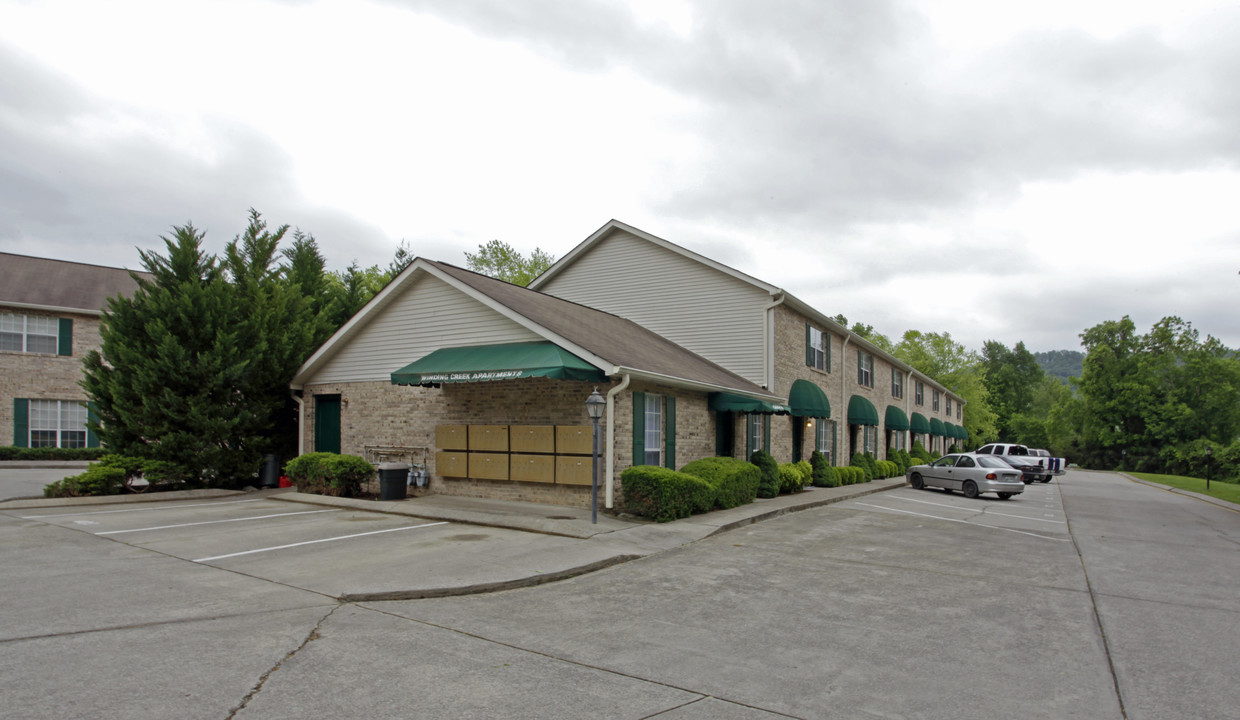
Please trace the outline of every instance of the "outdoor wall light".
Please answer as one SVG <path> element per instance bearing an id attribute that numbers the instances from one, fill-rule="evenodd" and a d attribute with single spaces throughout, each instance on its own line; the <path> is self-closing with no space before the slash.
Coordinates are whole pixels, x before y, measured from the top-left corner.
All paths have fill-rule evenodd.
<path id="1" fill-rule="evenodd" d="M 606 406 L 606 402 L 596 387 L 585 402 L 587 413 L 591 420 L 593 425 L 592 479 L 592 523 L 597 524 L 598 465 L 599 445 L 599 420 L 603 415 Z"/>

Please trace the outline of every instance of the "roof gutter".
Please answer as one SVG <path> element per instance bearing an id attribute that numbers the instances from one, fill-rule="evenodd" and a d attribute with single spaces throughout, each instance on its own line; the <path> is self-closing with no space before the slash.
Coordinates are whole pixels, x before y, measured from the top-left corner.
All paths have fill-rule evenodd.
<path id="1" fill-rule="evenodd" d="M 615 399 L 617 395 L 628 387 L 630 383 L 630 375 L 625 373 L 621 383 L 609 390 L 606 397 L 607 435 L 605 454 L 606 471 L 605 476 L 605 508 L 614 509 L 615 440 Z"/>

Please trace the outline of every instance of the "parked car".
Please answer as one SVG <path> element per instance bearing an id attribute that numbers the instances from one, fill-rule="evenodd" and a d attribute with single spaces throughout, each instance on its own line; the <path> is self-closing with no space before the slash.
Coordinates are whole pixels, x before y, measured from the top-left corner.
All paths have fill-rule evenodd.
<path id="1" fill-rule="evenodd" d="M 937 487 L 949 492 L 959 491 L 969 498 L 976 498 L 980 493 L 995 492 L 1000 499 L 1006 500 L 1023 491 L 1025 484 L 1022 479 L 1022 473 L 1005 462 L 1001 457 L 972 453 L 958 453 L 947 455 L 929 464 L 914 466 L 908 469 L 906 476 L 911 486 L 918 489 Z"/>
<path id="2" fill-rule="evenodd" d="M 994 455 L 1004 458 L 1014 467 L 1021 469 L 1026 482 L 1049 482 L 1053 475 L 1062 473 L 1067 464 L 1065 459 L 1051 457 L 1049 452 L 1044 450 L 1031 449 L 1023 445 L 1011 443 L 991 443 L 978 449 L 975 453 Z M 1055 468 L 1060 468 L 1059 472 L 1055 472 Z"/>

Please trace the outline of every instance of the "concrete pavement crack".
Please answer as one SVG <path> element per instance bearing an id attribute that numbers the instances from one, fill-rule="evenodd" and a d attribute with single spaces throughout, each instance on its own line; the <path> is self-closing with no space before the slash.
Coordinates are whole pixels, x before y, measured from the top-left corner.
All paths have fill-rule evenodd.
<path id="1" fill-rule="evenodd" d="M 256 697 L 272 674 L 280 669 L 287 661 L 295 656 L 315 640 L 319 639 L 322 626 L 337 610 L 345 605 L 340 603 L 334 607 L 319 620 L 299 646 L 288 653 L 260 677 L 255 685 L 236 707 L 232 709 L 226 717 L 226 720 L 231 720 Z"/>

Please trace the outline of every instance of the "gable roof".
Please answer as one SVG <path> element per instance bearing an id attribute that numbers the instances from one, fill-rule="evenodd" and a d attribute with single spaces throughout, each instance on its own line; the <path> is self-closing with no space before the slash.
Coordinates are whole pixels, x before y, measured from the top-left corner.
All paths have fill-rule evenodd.
<path id="1" fill-rule="evenodd" d="M 0 252 L 0 306 L 65 311 L 97 315 L 105 308 L 108 299 L 117 295 L 132 296 L 138 287 L 129 270 L 103 266 Z M 137 274 L 149 277 L 146 273 Z"/>
<path id="2" fill-rule="evenodd" d="M 293 387 L 300 387 L 341 347 L 358 334 L 370 318 L 392 302 L 402 289 L 424 274 L 433 276 L 601 369 L 610 376 L 628 374 L 638 378 L 706 391 L 724 391 L 773 400 L 783 400 L 761 387 L 627 319 L 444 263 L 418 258 L 364 307 L 303 364 L 292 381 Z"/>

